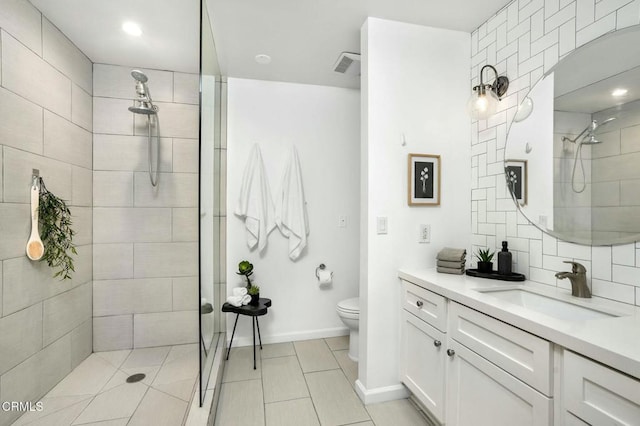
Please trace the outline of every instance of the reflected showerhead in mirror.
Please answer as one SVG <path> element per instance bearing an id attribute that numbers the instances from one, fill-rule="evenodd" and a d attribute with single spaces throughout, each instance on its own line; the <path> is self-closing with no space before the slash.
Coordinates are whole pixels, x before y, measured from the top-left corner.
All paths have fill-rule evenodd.
<path id="1" fill-rule="evenodd" d="M 597 120 L 593 120 L 576 138 L 572 139 L 564 135 L 561 140 L 564 142 L 567 141 L 572 143 L 576 143 L 578 141 L 579 144 L 597 144 L 603 142 L 596 138 L 596 130 L 605 125 L 615 120 L 615 117 L 611 117 L 599 123 Z"/>

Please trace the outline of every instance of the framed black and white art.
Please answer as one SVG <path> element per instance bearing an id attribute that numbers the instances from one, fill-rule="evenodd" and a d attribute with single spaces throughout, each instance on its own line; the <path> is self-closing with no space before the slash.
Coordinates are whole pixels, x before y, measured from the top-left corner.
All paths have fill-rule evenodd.
<path id="1" fill-rule="evenodd" d="M 440 174 L 441 164 L 439 155 L 419 154 L 409 154 L 408 161 L 408 204 L 411 206 L 438 206 L 440 203 Z"/>
<path id="2" fill-rule="evenodd" d="M 527 160 L 505 160 L 506 183 L 513 196 L 521 206 L 527 205 L 527 194 L 528 190 L 527 185 Z"/>

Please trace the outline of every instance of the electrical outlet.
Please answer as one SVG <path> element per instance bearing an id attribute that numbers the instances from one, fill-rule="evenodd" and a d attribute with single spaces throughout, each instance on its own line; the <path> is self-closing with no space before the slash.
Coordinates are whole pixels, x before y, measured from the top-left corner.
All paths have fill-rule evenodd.
<path id="1" fill-rule="evenodd" d="M 419 237 L 418 242 L 421 243 L 430 243 L 431 233 L 430 225 L 426 224 L 421 224 L 419 228 Z"/>
<path id="2" fill-rule="evenodd" d="M 387 234 L 388 230 L 387 221 L 387 217 L 377 217 L 377 234 Z"/>

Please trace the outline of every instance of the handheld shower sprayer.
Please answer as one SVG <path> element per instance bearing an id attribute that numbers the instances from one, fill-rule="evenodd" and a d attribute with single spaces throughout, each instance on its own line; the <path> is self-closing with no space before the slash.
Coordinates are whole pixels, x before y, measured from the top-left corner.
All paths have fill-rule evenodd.
<path id="1" fill-rule="evenodd" d="M 148 135 L 148 157 L 149 175 L 152 186 L 157 186 L 158 180 L 158 172 L 160 151 L 159 147 L 160 141 L 159 121 L 157 113 L 159 108 L 154 105 L 151 98 L 150 91 L 147 85 L 148 78 L 141 70 L 132 70 L 131 75 L 136 80 L 135 91 L 137 96 L 134 100 L 134 105 L 127 109 L 136 114 L 147 115 Z M 155 172 L 153 169 L 152 159 L 153 155 L 152 144 L 152 116 L 154 117 L 156 132 L 156 157 Z"/>
<path id="2" fill-rule="evenodd" d="M 594 145 L 603 142 L 596 138 L 596 130 L 616 119 L 615 117 L 611 117 L 599 123 L 595 119 L 577 136 L 573 139 L 566 136 L 561 137 L 562 142 L 567 141 L 578 145 L 576 150 L 572 172 L 571 181 L 572 190 L 577 193 L 582 193 L 586 187 L 586 179 L 581 151 L 583 145 Z M 576 189 L 575 179 L 575 175 L 578 159 L 579 161 L 583 177 L 583 181 L 582 186 L 578 189 Z"/>

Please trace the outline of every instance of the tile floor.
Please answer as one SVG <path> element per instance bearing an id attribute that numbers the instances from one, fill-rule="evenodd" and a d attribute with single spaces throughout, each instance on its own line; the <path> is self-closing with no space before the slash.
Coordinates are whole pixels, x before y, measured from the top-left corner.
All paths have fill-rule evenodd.
<path id="1" fill-rule="evenodd" d="M 253 347 L 233 348 L 226 364 L 217 412 L 216 425 L 221 426 L 327 426 L 331 425 L 386 426 L 410 426 L 431 425 L 408 399 L 364 406 L 354 391 L 354 383 L 357 378 L 357 364 L 348 358 L 348 336 L 332 338 L 265 345 L 257 361 L 257 369 L 253 370 Z"/>
<path id="2" fill-rule="evenodd" d="M 198 372 L 198 344 L 183 345 L 93 353 L 66 377 L 41 400 L 44 407 L 43 412 L 30 412 L 24 415 L 15 422 L 13 426 L 68 426 L 72 425 L 129 426 L 154 425 L 178 426 L 182 424 L 194 389 Z M 126 383 L 127 377 L 136 373 L 144 373 L 147 377 L 138 383 Z"/>

